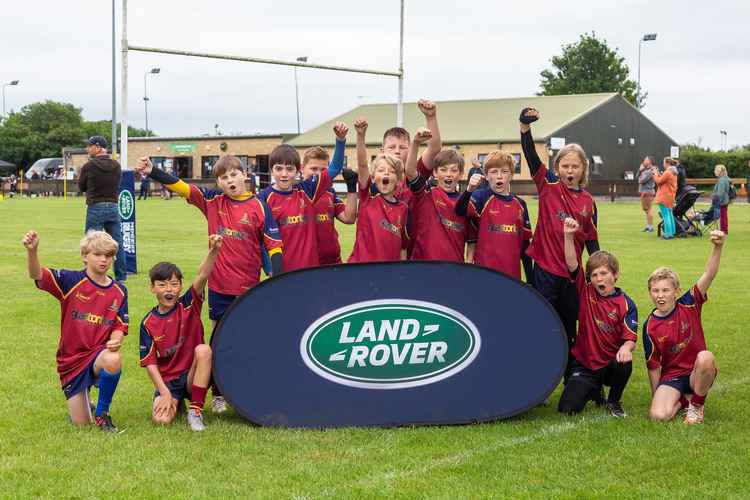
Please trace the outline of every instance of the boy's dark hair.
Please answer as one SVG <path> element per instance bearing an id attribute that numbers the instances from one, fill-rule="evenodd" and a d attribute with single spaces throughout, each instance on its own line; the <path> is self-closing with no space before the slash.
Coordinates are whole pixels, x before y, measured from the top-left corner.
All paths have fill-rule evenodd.
<path id="1" fill-rule="evenodd" d="M 463 174 L 465 163 L 464 159 L 455 149 L 444 149 L 436 155 L 433 161 L 433 167 L 435 171 L 440 167 L 456 164 L 460 174 Z"/>
<path id="2" fill-rule="evenodd" d="M 159 262 L 150 269 L 149 274 L 150 281 L 152 285 L 157 281 L 168 281 L 173 275 L 181 281 L 182 281 L 183 277 L 181 270 L 175 264 L 168 262 Z"/>
<path id="3" fill-rule="evenodd" d="M 213 173 L 216 178 L 217 178 L 231 170 L 237 170 L 244 171 L 242 164 L 238 158 L 232 155 L 228 155 L 219 159 L 214 166 Z"/>
<path id="4" fill-rule="evenodd" d="M 390 137 L 394 137 L 400 139 L 405 139 L 407 142 L 410 141 L 410 136 L 409 132 L 405 129 L 401 127 L 394 127 L 385 131 L 383 138 L 383 143 L 385 143 L 386 138 Z"/>
<path id="5" fill-rule="evenodd" d="M 615 275 L 619 275 L 619 263 L 617 258 L 609 252 L 600 250 L 591 254 L 586 264 L 585 274 L 587 279 L 590 279 L 591 272 L 599 267 L 606 266 Z"/>
<path id="6" fill-rule="evenodd" d="M 274 148 L 269 158 L 269 164 L 273 169 L 273 166 L 278 164 L 283 165 L 294 165 L 299 171 L 300 167 L 300 157 L 296 149 L 291 146 L 283 144 Z"/>

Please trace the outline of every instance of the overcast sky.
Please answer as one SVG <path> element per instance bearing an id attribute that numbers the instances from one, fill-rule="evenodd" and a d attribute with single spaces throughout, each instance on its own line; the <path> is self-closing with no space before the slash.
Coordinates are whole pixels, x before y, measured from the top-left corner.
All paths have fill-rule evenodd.
<path id="1" fill-rule="evenodd" d="M 643 112 L 679 142 L 697 142 L 715 149 L 720 146 L 720 129 L 727 129 L 729 146 L 750 143 L 750 24 L 750 3 L 738 1 L 636 1 L 604 2 L 545 0 L 451 2 L 442 0 L 406 0 L 405 97 L 408 101 L 423 97 L 438 100 L 527 96 L 539 91 L 540 73 L 564 44 L 575 42 L 581 33 L 594 31 L 624 56 L 636 78 L 638 38 L 647 32 L 658 32 L 657 41 L 643 43 L 641 84 L 650 94 Z M 240 0 L 129 0 L 129 43 L 138 45 L 291 60 L 301 55 L 316 63 L 395 70 L 398 62 L 399 0 L 364 1 Z M 107 0 L 29 0 L 22 2 L 3 1 L 0 37 L 0 81 L 21 80 L 19 86 L 6 88 L 7 108 L 17 110 L 25 104 L 48 99 L 76 104 L 88 120 L 110 119 L 111 102 L 111 2 Z M 144 128 L 143 73 L 154 67 L 161 67 L 160 75 L 149 75 L 149 126 L 161 136 L 212 134 L 217 123 L 223 133 L 296 132 L 293 68 L 130 52 L 130 124 Z M 397 94 L 396 78 L 301 69 L 299 75 L 303 131 L 361 103 L 394 102 Z M 117 0 L 118 18 L 118 110 L 119 114 L 119 40 L 121 0 Z"/>

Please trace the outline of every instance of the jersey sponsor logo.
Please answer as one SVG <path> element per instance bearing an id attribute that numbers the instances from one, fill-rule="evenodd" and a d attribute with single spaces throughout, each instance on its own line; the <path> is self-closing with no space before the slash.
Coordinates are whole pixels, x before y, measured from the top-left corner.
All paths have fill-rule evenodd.
<path id="1" fill-rule="evenodd" d="M 508 224 L 488 224 L 486 229 L 490 232 L 507 233 L 516 233 L 517 229 L 516 225 Z"/>
<path id="2" fill-rule="evenodd" d="M 333 311 L 320 318 L 307 328 L 300 342 L 300 354 L 305 365 L 319 376 L 341 385 L 369 389 L 396 389 L 428 385 L 455 375 L 471 364 L 481 350 L 481 337 L 474 323 L 457 311 L 444 306 L 424 301 L 400 299 L 384 299 L 356 303 Z"/>
<path id="3" fill-rule="evenodd" d="M 594 318 L 594 320 L 597 326 L 602 332 L 606 333 L 610 333 L 614 332 L 614 327 L 608 323 L 605 322 L 598 319 L 599 318 Z"/>
<path id="4" fill-rule="evenodd" d="M 101 315 L 97 315 L 90 312 L 83 312 L 76 309 L 72 309 L 71 316 L 73 320 L 86 322 L 90 324 L 97 325 L 111 326 L 114 322 L 113 320 L 105 317 Z"/>
<path id="5" fill-rule="evenodd" d="M 465 228 L 464 224 L 446 218 L 441 216 L 440 219 L 441 224 L 450 230 L 462 233 L 464 232 Z"/>
<path id="6" fill-rule="evenodd" d="M 395 224 L 390 223 L 387 219 L 381 219 L 380 226 L 395 235 L 400 237 L 401 227 L 399 223 Z"/>
<path id="7" fill-rule="evenodd" d="M 319 222 L 322 223 L 330 221 L 331 219 L 328 214 L 317 214 L 316 218 L 318 223 Z"/>
<path id="8" fill-rule="evenodd" d="M 245 235 L 243 232 L 236 230 L 224 227 L 225 226 L 218 226 L 216 232 L 218 234 L 224 237 L 228 237 L 237 239 L 241 240 L 245 240 Z"/>
<path id="9" fill-rule="evenodd" d="M 307 219 L 304 214 L 299 214 L 301 215 L 288 216 L 284 218 L 279 221 L 279 226 L 284 226 L 304 224 Z"/>

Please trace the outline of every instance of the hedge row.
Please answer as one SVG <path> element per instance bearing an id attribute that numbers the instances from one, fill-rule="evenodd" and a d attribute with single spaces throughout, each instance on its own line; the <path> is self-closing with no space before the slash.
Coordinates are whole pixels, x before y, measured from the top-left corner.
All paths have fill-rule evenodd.
<path id="1" fill-rule="evenodd" d="M 747 162 L 750 161 L 750 150 L 744 149 L 738 151 L 724 152 L 707 151 L 692 147 L 682 147 L 680 150 L 680 158 L 681 162 L 685 167 L 688 173 L 688 177 L 697 178 L 707 178 L 714 177 L 714 167 L 718 164 L 724 164 L 727 168 L 729 176 L 735 178 L 744 178 L 750 175 L 750 169 Z"/>

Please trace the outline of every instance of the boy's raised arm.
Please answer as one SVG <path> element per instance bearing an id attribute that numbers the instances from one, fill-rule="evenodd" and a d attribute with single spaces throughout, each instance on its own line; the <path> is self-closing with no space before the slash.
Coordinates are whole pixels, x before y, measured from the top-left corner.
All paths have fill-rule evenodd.
<path id="1" fill-rule="evenodd" d="M 42 268 L 38 256 L 39 237 L 36 231 L 31 230 L 26 233 L 22 239 L 22 244 L 27 250 L 27 265 L 29 277 L 34 280 L 42 280 Z"/>
<path id="2" fill-rule="evenodd" d="M 574 219 L 569 217 L 565 219 L 563 226 L 564 236 L 564 245 L 565 259 L 569 272 L 574 273 L 578 268 L 578 261 L 575 246 L 575 234 L 579 228 L 579 223 Z"/>
<path id="3" fill-rule="evenodd" d="M 533 178 L 542 164 L 536 151 L 534 141 L 531 132 L 531 128 L 530 124 L 536 121 L 540 118 L 539 112 L 534 108 L 527 107 L 522 110 L 519 118 L 521 135 L 521 143 L 523 152 L 530 170 L 531 175 Z"/>
<path id="4" fill-rule="evenodd" d="M 697 287 L 704 296 L 706 294 L 719 269 L 721 253 L 726 236 L 724 232 L 715 230 L 710 233 L 710 242 L 714 245 L 703 273 L 697 282 Z"/>
<path id="5" fill-rule="evenodd" d="M 437 110 L 436 104 L 431 101 L 422 99 L 417 103 L 420 110 L 424 115 L 426 120 L 426 127 L 431 133 L 427 147 L 422 156 L 422 161 L 428 170 L 433 170 L 433 161 L 435 157 L 442 149 L 442 142 L 436 114 Z"/>
<path id="6" fill-rule="evenodd" d="M 201 295 L 213 269 L 214 265 L 222 244 L 222 235 L 213 234 L 209 236 L 209 251 L 200 266 L 197 274 L 192 284 L 193 288 Z"/>
<path id="7" fill-rule="evenodd" d="M 349 129 L 343 122 L 337 122 L 333 129 L 336 137 L 334 153 L 328 168 L 329 177 L 333 180 L 337 176 L 339 175 L 344 167 L 346 137 Z"/>
<path id="8" fill-rule="evenodd" d="M 154 167 L 148 157 L 141 157 L 136 165 L 135 170 L 142 175 L 147 176 L 161 183 L 169 190 L 176 193 L 182 197 L 188 198 L 190 194 L 190 189 L 189 185 L 180 179 L 164 171 Z"/>
<path id="9" fill-rule="evenodd" d="M 415 180 L 419 174 L 417 167 L 417 162 L 418 152 L 420 145 L 427 141 L 431 142 L 432 134 L 431 130 L 424 128 L 419 128 L 414 135 L 407 159 L 405 169 L 405 173 L 408 180 L 411 181 Z"/>
<path id="10" fill-rule="evenodd" d="M 369 167 L 368 163 L 366 143 L 365 141 L 368 124 L 367 120 L 363 118 L 360 118 L 355 121 L 354 125 L 357 136 L 356 142 L 357 158 L 358 182 L 360 189 L 364 189 L 367 187 L 369 179 Z"/>

